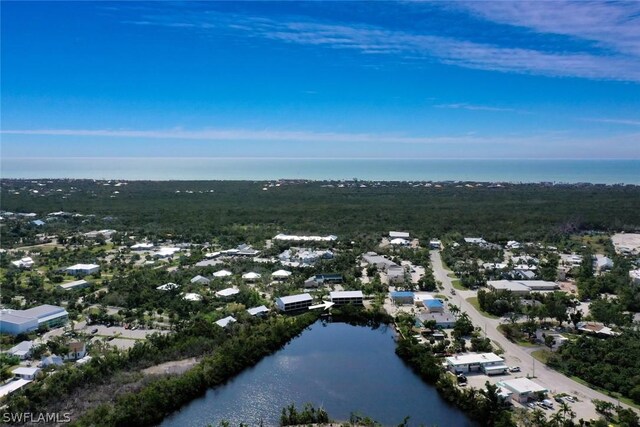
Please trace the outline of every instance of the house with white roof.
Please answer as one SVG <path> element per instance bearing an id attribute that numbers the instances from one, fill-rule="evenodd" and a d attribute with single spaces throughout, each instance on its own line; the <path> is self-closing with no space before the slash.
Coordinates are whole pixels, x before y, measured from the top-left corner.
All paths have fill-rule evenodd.
<path id="1" fill-rule="evenodd" d="M 249 272 L 242 275 L 242 279 L 247 282 L 254 282 L 260 279 L 261 277 L 262 276 L 258 273 L 253 272 Z"/>
<path id="2" fill-rule="evenodd" d="M 76 264 L 71 266 L 66 269 L 66 273 L 70 275 L 79 276 L 84 276 L 92 274 L 98 273 L 100 269 L 100 266 L 96 264 L 84 264 Z"/>
<path id="3" fill-rule="evenodd" d="M 210 284 L 210 279 L 200 275 L 198 275 L 194 277 L 189 281 L 193 284 L 201 284 L 206 285 Z"/>
<path id="4" fill-rule="evenodd" d="M 13 261 L 12 260 L 11 264 L 18 268 L 25 269 L 29 269 L 33 267 L 34 263 L 33 259 L 30 257 L 25 257 L 19 260 Z"/>
<path id="5" fill-rule="evenodd" d="M 266 306 L 262 305 L 261 306 L 249 308 L 247 311 L 251 316 L 262 316 L 266 314 L 270 311 Z"/>
<path id="6" fill-rule="evenodd" d="M 283 241 L 303 241 L 328 242 L 337 240 L 337 236 L 333 235 L 324 236 L 310 235 L 312 236 L 306 235 L 296 235 L 278 234 L 272 239 Z"/>
<path id="7" fill-rule="evenodd" d="M 197 302 L 202 300 L 202 295 L 195 293 L 186 293 L 183 295 L 183 299 L 187 301 Z"/>
<path id="8" fill-rule="evenodd" d="M 39 366 L 45 367 L 52 366 L 61 366 L 64 364 L 63 360 L 60 356 L 53 354 L 52 355 L 42 358 L 40 364 L 39 362 Z"/>
<path id="9" fill-rule="evenodd" d="M 389 231 L 388 237 L 391 239 L 399 238 L 404 239 L 408 239 L 410 238 L 410 234 L 409 232 Z"/>
<path id="10" fill-rule="evenodd" d="M 31 351 L 34 345 L 32 341 L 23 341 L 8 350 L 7 354 L 17 357 L 21 360 L 28 359 L 31 355 Z"/>
<path id="11" fill-rule="evenodd" d="M 215 296 L 221 298 L 227 298 L 232 297 L 236 295 L 240 292 L 238 288 L 229 287 L 231 288 L 226 288 L 215 293 Z"/>
<path id="12" fill-rule="evenodd" d="M 26 380 L 34 380 L 39 372 L 41 371 L 41 369 L 36 367 L 20 367 L 13 369 L 12 372 L 16 377 Z"/>
<path id="13" fill-rule="evenodd" d="M 225 328 L 229 325 L 238 321 L 233 317 L 231 316 L 228 316 L 215 322 L 217 325 L 223 328 Z"/>
<path id="14" fill-rule="evenodd" d="M 312 299 L 311 295 L 307 293 L 302 293 L 304 294 L 299 294 L 281 297 L 276 298 L 276 303 L 277 307 L 280 311 L 287 312 L 306 309 L 312 304 Z"/>
<path id="15" fill-rule="evenodd" d="M 271 277 L 275 280 L 284 280 L 291 276 L 292 273 L 290 271 L 284 270 L 281 269 L 276 271 L 271 274 Z"/>
<path id="16" fill-rule="evenodd" d="M 221 270 L 214 273 L 213 272 L 213 277 L 217 278 L 221 278 L 228 277 L 233 275 L 233 273 L 227 270 Z"/>
<path id="17" fill-rule="evenodd" d="M 408 246 L 410 243 L 410 241 L 406 239 L 400 238 L 395 238 L 389 241 L 390 244 L 396 246 Z"/>
<path id="18" fill-rule="evenodd" d="M 181 286 L 175 283 L 170 282 L 156 287 L 157 290 L 165 291 L 169 291 L 172 290 L 177 289 Z"/>

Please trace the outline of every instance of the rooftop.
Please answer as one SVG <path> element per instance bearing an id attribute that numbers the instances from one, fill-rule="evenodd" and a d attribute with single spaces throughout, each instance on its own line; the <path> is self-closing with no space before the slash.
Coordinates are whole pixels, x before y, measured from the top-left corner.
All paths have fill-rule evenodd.
<path id="1" fill-rule="evenodd" d="M 501 386 L 512 390 L 519 394 L 530 393 L 543 392 L 547 392 L 548 390 L 529 379 L 524 377 L 500 381 L 502 382 L 496 383 Z"/>
<path id="2" fill-rule="evenodd" d="M 363 295 L 362 291 L 334 291 L 330 292 L 330 299 L 337 298 L 363 298 Z"/>
<path id="3" fill-rule="evenodd" d="M 448 357 L 446 358 L 447 362 L 452 365 L 460 365 L 473 364 L 477 363 L 479 364 L 500 362 L 504 362 L 503 358 L 493 353 L 469 353 Z"/>
<path id="4" fill-rule="evenodd" d="M 311 295 L 308 293 L 302 293 L 304 294 L 299 294 L 281 297 L 277 298 L 285 304 L 287 304 L 306 301 L 311 301 L 312 299 Z"/>

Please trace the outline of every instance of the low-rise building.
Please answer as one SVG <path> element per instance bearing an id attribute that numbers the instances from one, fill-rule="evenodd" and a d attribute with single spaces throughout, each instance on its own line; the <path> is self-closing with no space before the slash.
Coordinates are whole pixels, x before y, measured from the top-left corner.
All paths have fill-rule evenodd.
<path id="1" fill-rule="evenodd" d="M 408 232 L 390 231 L 388 235 L 389 238 L 392 239 L 398 238 L 405 239 L 409 239 L 410 237 L 410 233 Z"/>
<path id="2" fill-rule="evenodd" d="M 287 296 L 276 298 L 276 303 L 277 307 L 280 311 L 287 312 L 300 310 L 307 309 L 312 303 L 312 299 L 311 295 L 307 293 L 300 294 Z"/>
<path id="3" fill-rule="evenodd" d="M 189 281 L 193 284 L 199 284 L 206 285 L 210 284 L 210 279 L 200 275 L 198 275 L 194 277 Z"/>
<path id="4" fill-rule="evenodd" d="M 14 376 L 25 380 L 34 380 L 39 372 L 42 370 L 36 367 L 19 367 L 14 369 L 13 368 L 12 372 Z"/>
<path id="5" fill-rule="evenodd" d="M 446 329 L 454 327 L 456 323 L 456 319 L 454 315 L 446 310 L 442 312 L 429 312 L 419 313 L 418 317 L 420 321 L 425 322 L 434 321 L 436 326 L 436 327 Z"/>
<path id="6" fill-rule="evenodd" d="M 18 310 L 8 309 L 0 310 L 0 332 L 12 335 L 16 335 L 29 332 L 36 330 L 40 327 L 45 327 L 50 328 L 64 325 L 68 320 L 68 312 L 62 307 L 50 305 L 41 305 L 25 310 Z"/>
<path id="7" fill-rule="evenodd" d="M 217 325 L 223 328 L 225 328 L 231 324 L 236 322 L 237 321 L 234 317 L 230 316 L 228 316 L 215 322 Z"/>
<path id="8" fill-rule="evenodd" d="M 69 350 L 68 354 L 63 358 L 66 360 L 77 360 L 82 358 L 86 356 L 87 352 L 86 351 L 86 346 L 84 342 L 78 341 L 73 341 L 68 344 Z"/>
<path id="9" fill-rule="evenodd" d="M 502 374 L 507 372 L 508 368 L 505 364 L 503 358 L 493 353 L 468 353 L 445 358 L 448 369 L 455 373 L 471 373 L 475 372 L 484 373 L 488 375 L 497 374 Z"/>
<path id="10" fill-rule="evenodd" d="M 79 276 L 84 276 L 98 273 L 100 269 L 100 266 L 96 264 L 76 264 L 71 266 L 66 269 L 66 273 L 70 275 Z"/>
<path id="11" fill-rule="evenodd" d="M 156 287 L 157 290 L 165 291 L 169 291 L 177 289 L 181 286 L 175 283 L 170 282 Z"/>
<path id="12" fill-rule="evenodd" d="M 228 277 L 233 275 L 233 273 L 227 270 L 221 270 L 214 273 L 213 272 L 213 277 L 216 278 L 221 278 Z"/>
<path id="13" fill-rule="evenodd" d="M 501 381 L 496 384 L 500 387 L 504 388 L 512 393 L 510 398 L 520 403 L 525 403 L 531 400 L 538 400 L 538 396 L 544 395 L 548 390 L 528 378 L 523 377 Z"/>
<path id="14" fill-rule="evenodd" d="M 226 288 L 216 292 L 214 296 L 221 298 L 230 298 L 238 294 L 240 291 L 239 289 L 232 287 L 228 288 Z"/>
<path id="15" fill-rule="evenodd" d="M 266 306 L 262 305 L 261 306 L 249 308 L 247 311 L 251 316 L 262 316 L 266 315 L 270 311 Z"/>
<path id="16" fill-rule="evenodd" d="M 387 271 L 391 267 L 397 266 L 399 265 L 383 256 L 379 255 L 374 252 L 366 252 L 362 257 L 363 260 L 367 265 L 374 266 L 379 270 L 383 271 Z"/>
<path id="17" fill-rule="evenodd" d="M 487 286 L 491 289 L 496 291 L 503 290 L 509 291 L 516 295 L 524 296 L 528 295 L 532 292 L 550 291 L 559 289 L 557 283 L 549 281 L 539 280 L 497 280 L 493 281 L 488 281 Z"/>
<path id="18" fill-rule="evenodd" d="M 276 271 L 271 274 L 271 277 L 275 280 L 284 280 L 291 276 L 292 273 L 290 271 L 284 270 L 281 269 Z"/>
<path id="19" fill-rule="evenodd" d="M 394 265 L 389 267 L 386 273 L 389 284 L 393 284 L 404 283 L 407 277 L 407 272 L 404 267 L 398 265 Z"/>
<path id="20" fill-rule="evenodd" d="M 130 249 L 134 251 L 147 251 L 151 250 L 156 246 L 152 243 L 137 243 L 133 245 L 132 245 Z"/>
<path id="21" fill-rule="evenodd" d="M 31 351 L 33 347 L 33 341 L 23 341 L 8 350 L 7 354 L 17 357 L 21 360 L 28 359 L 31 355 Z"/>
<path id="22" fill-rule="evenodd" d="M 53 354 L 52 355 L 42 358 L 40 363 L 39 365 L 43 367 L 54 366 L 61 366 L 64 364 L 63 360 L 60 356 Z"/>
<path id="23" fill-rule="evenodd" d="M 633 270 L 629 271 L 629 275 L 631 279 L 633 285 L 640 285 L 640 269 L 635 269 L 637 270 Z"/>
<path id="24" fill-rule="evenodd" d="M 393 302 L 398 305 L 413 304 L 414 300 L 414 293 L 409 291 L 394 291 L 390 293 L 390 297 Z"/>
<path id="25" fill-rule="evenodd" d="M 34 263 L 33 259 L 30 257 L 24 257 L 19 260 L 13 261 L 10 263 L 14 266 L 18 268 L 25 269 L 29 269 L 33 267 Z"/>
<path id="26" fill-rule="evenodd" d="M 193 302 L 202 301 L 203 298 L 202 295 L 201 295 L 197 293 L 186 293 L 182 296 L 184 300 Z"/>
<path id="27" fill-rule="evenodd" d="M 363 295 L 362 291 L 334 291 L 330 293 L 330 300 L 337 305 L 351 304 L 356 305 L 363 305 Z"/>
<path id="28" fill-rule="evenodd" d="M 423 306 L 431 313 L 444 313 L 444 303 L 439 299 L 434 298 L 430 299 L 427 299 L 423 300 Z"/>
<path id="29" fill-rule="evenodd" d="M 254 282 L 259 280 L 260 278 L 261 280 L 261 275 L 258 273 L 253 272 L 249 272 L 242 275 L 242 279 L 247 282 Z"/>
<path id="30" fill-rule="evenodd" d="M 90 286 L 89 282 L 83 279 L 79 280 L 78 280 L 65 283 L 59 285 L 60 288 L 67 291 L 76 290 L 86 288 Z"/>

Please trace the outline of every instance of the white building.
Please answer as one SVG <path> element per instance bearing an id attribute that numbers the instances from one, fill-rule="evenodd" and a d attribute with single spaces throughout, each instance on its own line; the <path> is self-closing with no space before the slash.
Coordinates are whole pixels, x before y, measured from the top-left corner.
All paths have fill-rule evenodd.
<path id="1" fill-rule="evenodd" d="M 34 263 L 33 259 L 30 257 L 25 257 L 21 259 L 14 261 L 11 262 L 15 267 L 25 269 L 29 269 L 33 267 Z"/>
<path id="2" fill-rule="evenodd" d="M 330 300 L 337 305 L 351 304 L 358 305 L 362 305 L 363 301 L 363 295 L 362 291 L 331 291 L 330 294 Z"/>
<path id="3" fill-rule="evenodd" d="M 169 291 L 172 290 L 177 289 L 181 286 L 175 283 L 170 282 L 156 287 L 157 290 L 165 291 Z"/>
<path id="4" fill-rule="evenodd" d="M 271 275 L 274 280 L 284 280 L 291 276 L 292 273 L 290 271 L 284 270 L 281 269 L 274 272 Z"/>
<path id="5" fill-rule="evenodd" d="M 337 236 L 333 235 L 323 236 L 310 235 L 312 236 L 300 235 L 295 235 L 277 234 L 272 240 L 289 241 L 296 241 L 296 242 L 300 241 L 304 242 L 308 241 L 325 242 L 329 242 L 337 240 Z"/>
<path id="6" fill-rule="evenodd" d="M 408 232 L 402 232 L 394 231 L 390 231 L 388 237 L 391 239 L 399 238 L 404 239 L 409 239 L 410 237 L 410 233 Z"/>
<path id="7" fill-rule="evenodd" d="M 130 249 L 136 251 L 147 251 L 151 250 L 156 246 L 152 243 L 137 243 L 133 245 L 132 245 Z"/>
<path id="8" fill-rule="evenodd" d="M 217 278 L 221 278 L 228 277 L 233 275 L 233 273 L 227 270 L 221 270 L 214 273 L 213 272 L 213 277 Z"/>
<path id="9" fill-rule="evenodd" d="M 183 299 L 187 301 L 197 302 L 202 300 L 202 295 L 195 293 L 186 293 L 183 295 Z"/>
<path id="10" fill-rule="evenodd" d="M 505 364 L 503 358 L 493 353 L 468 353 L 445 358 L 448 369 L 455 373 L 459 373 L 480 372 L 488 375 L 497 374 L 502 374 L 506 372 L 508 368 Z"/>
<path id="11" fill-rule="evenodd" d="M 62 284 L 59 285 L 60 288 L 67 291 L 73 290 L 77 290 L 85 288 L 90 286 L 89 282 L 83 279 L 79 280 L 69 282 Z"/>
<path id="12" fill-rule="evenodd" d="M 410 243 L 410 241 L 406 239 L 400 238 L 395 238 L 389 241 L 390 244 L 396 246 L 408 246 Z"/>
<path id="13" fill-rule="evenodd" d="M 223 328 L 225 328 L 229 325 L 236 322 L 237 321 L 234 317 L 230 316 L 228 316 L 215 322 L 217 325 Z"/>
<path id="14" fill-rule="evenodd" d="M 96 264 L 76 264 L 71 266 L 66 269 L 67 274 L 71 275 L 80 276 L 84 276 L 92 274 L 98 273 L 100 269 L 100 266 Z"/>
<path id="15" fill-rule="evenodd" d="M 221 298 L 226 298 L 231 297 L 236 295 L 240 292 L 239 289 L 231 287 L 232 288 L 227 288 L 216 292 L 214 296 Z"/>
<path id="16" fill-rule="evenodd" d="M 300 294 L 276 298 L 276 304 L 278 309 L 285 312 L 306 309 L 312 304 L 312 297 L 307 293 L 303 293 L 305 294 Z"/>
<path id="17" fill-rule="evenodd" d="M 20 367 L 13 369 L 12 372 L 16 377 L 26 380 L 34 380 L 39 372 L 41 371 L 39 368 L 35 367 Z"/>
<path id="18" fill-rule="evenodd" d="M 629 273 L 629 275 L 632 281 L 632 284 L 636 285 L 640 285 L 640 269 L 635 269 L 637 270 L 631 270 Z"/>
<path id="19" fill-rule="evenodd" d="M 518 378 L 501 381 L 497 383 L 498 386 L 504 388 L 512 393 L 511 397 L 514 400 L 521 403 L 525 403 L 531 399 L 537 400 L 537 396 L 541 394 L 543 395 L 549 391 L 526 377 L 522 377 Z"/>
<path id="20" fill-rule="evenodd" d="M 469 244 L 473 244 L 483 246 L 487 245 L 488 243 L 485 239 L 477 237 L 465 237 L 464 239 L 465 243 Z"/>
<path id="21" fill-rule="evenodd" d="M 261 306 L 249 308 L 247 311 L 251 316 L 262 316 L 268 313 L 270 311 L 269 310 L 266 306 L 262 305 Z"/>
<path id="22" fill-rule="evenodd" d="M 153 253 L 153 257 L 158 258 L 168 258 L 172 257 L 177 253 L 181 251 L 181 249 L 177 247 L 161 247 L 159 250 Z"/>
<path id="23" fill-rule="evenodd" d="M 17 357 L 21 360 L 24 360 L 29 358 L 31 354 L 31 351 L 33 347 L 33 341 L 23 341 L 8 350 L 7 354 Z"/>
<path id="24" fill-rule="evenodd" d="M 260 279 L 261 279 L 261 275 L 258 273 L 253 272 L 249 272 L 242 275 L 242 279 L 247 282 L 254 282 Z"/>

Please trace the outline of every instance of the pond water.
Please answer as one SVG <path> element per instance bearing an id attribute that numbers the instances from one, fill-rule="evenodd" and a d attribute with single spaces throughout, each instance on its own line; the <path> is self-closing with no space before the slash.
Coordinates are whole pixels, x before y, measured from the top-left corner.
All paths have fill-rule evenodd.
<path id="1" fill-rule="evenodd" d="M 471 426 L 475 425 L 461 411 L 449 405 L 440 398 L 436 389 L 426 384 L 408 368 L 395 353 L 394 331 L 384 326 L 376 329 L 339 323 L 326 323 L 319 321 L 306 330 L 283 349 L 259 362 L 255 367 L 248 369 L 227 383 L 209 391 L 201 398 L 195 400 L 164 420 L 161 426 L 170 427 L 218 425 L 223 419 L 235 426 L 240 424 L 274 426 L 278 425 L 282 408 L 294 402 L 299 410 L 306 401 L 327 410 L 331 419 L 347 421 L 353 412 L 365 415 L 385 425 L 399 425 L 407 415 L 411 426 Z"/>

